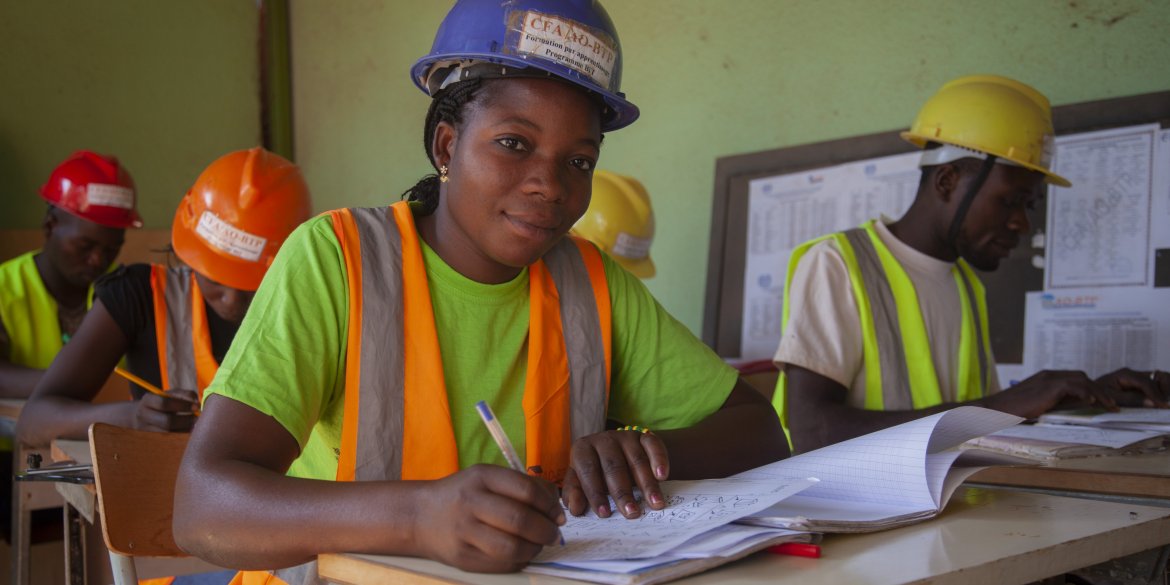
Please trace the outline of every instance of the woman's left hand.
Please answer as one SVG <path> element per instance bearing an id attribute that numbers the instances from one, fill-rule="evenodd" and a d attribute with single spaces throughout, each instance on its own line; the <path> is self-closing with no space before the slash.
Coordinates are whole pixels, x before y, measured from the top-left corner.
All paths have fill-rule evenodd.
<path id="1" fill-rule="evenodd" d="M 662 510 L 666 504 L 658 482 L 668 479 L 670 469 L 668 452 L 662 440 L 654 434 L 631 430 L 618 430 L 599 433 L 583 437 L 574 442 L 570 457 L 570 467 L 563 482 L 562 497 L 570 512 L 576 516 L 583 515 L 587 508 L 594 510 L 599 517 L 609 517 L 612 513 L 609 500 L 611 496 L 621 514 L 630 519 L 640 517 L 642 509 L 634 494 L 635 487 L 641 491 L 644 503 L 654 510 Z"/>

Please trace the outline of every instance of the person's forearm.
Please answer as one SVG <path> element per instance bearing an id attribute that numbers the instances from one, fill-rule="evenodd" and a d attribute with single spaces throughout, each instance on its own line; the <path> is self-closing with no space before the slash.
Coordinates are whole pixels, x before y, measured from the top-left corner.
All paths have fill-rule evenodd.
<path id="1" fill-rule="evenodd" d="M 789 454 L 782 427 L 774 409 L 759 393 L 740 381 L 725 406 L 690 428 L 656 432 L 667 447 L 670 459 L 670 479 L 697 479 L 727 476 L 784 458 Z"/>
<path id="2" fill-rule="evenodd" d="M 28 398 L 44 374 L 44 370 L 15 365 L 4 361 L 0 361 L 0 398 L 11 399 L 21 399 Z"/>
<path id="3" fill-rule="evenodd" d="M 245 570 L 284 568 L 314 560 L 319 553 L 348 552 L 417 555 L 414 534 L 416 504 L 430 482 L 337 482 L 292 478 L 243 461 L 186 460 L 176 491 L 174 526 L 175 540 L 186 552 L 220 566 Z"/>
<path id="4" fill-rule="evenodd" d="M 952 409 L 962 404 L 956 403 L 946 403 L 923 409 L 915 410 L 884 411 L 860 409 L 839 404 L 825 402 L 818 404 L 816 408 L 805 414 L 792 413 L 788 421 L 795 453 L 803 453 L 937 413 Z"/>
<path id="5" fill-rule="evenodd" d="M 23 409 L 17 427 L 17 436 L 22 443 L 35 446 L 46 445 L 54 439 L 85 439 L 90 425 L 95 422 L 102 422 L 125 427 L 133 427 L 136 403 L 131 401 L 98 404 L 57 396 L 41 396 L 29 401 Z"/>

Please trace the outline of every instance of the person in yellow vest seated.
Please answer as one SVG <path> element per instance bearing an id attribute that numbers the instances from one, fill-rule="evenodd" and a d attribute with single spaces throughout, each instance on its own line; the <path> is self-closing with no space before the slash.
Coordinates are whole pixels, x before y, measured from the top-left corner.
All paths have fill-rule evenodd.
<path id="1" fill-rule="evenodd" d="M 39 194 L 49 205 L 42 223 L 45 235 L 44 248 L 21 255 L 0 265 L 0 398 L 27 398 L 58 352 L 76 331 L 92 302 L 94 281 L 111 268 L 123 244 L 125 229 L 143 225 L 136 210 L 136 193 L 133 178 L 115 157 L 82 150 L 73 154 L 53 170 Z"/>
<path id="2" fill-rule="evenodd" d="M 319 216 L 299 228 L 281 250 L 207 396 L 180 470 L 175 503 L 175 539 L 182 548 L 223 567 L 273 568 L 284 582 L 313 582 L 317 554 L 345 551 L 423 556 L 473 571 L 514 571 L 557 538 L 557 527 L 566 518 L 552 484 L 561 484 L 569 513 L 633 518 L 666 506 L 659 480 L 725 476 L 786 456 L 782 430 L 769 404 L 653 299 L 640 281 L 587 241 L 566 236 L 587 207 L 603 134 L 632 124 L 639 112 L 620 92 L 621 53 L 613 24 L 599 3 L 460 0 L 447 14 L 429 54 L 415 64 L 410 78 L 433 99 L 424 126 L 424 148 L 438 175 L 428 175 L 407 192 L 407 200 L 382 208 L 342 209 Z M 591 35 L 606 70 L 544 55 L 541 42 L 569 30 Z M 490 403 L 528 472 L 511 470 L 477 414 L 478 401 Z M 607 416 L 640 429 L 604 430 Z"/>
<path id="3" fill-rule="evenodd" d="M 190 431 L 200 395 L 210 382 L 234 338 L 256 290 L 285 238 L 312 213 L 308 190 L 298 167 L 283 158 L 260 148 L 230 152 L 207 167 L 181 201 L 172 224 L 172 248 L 181 265 L 171 266 L 140 264 L 126 266 L 102 278 L 96 286 L 96 302 L 76 334 L 44 376 L 23 411 L 17 429 L 20 440 L 31 445 L 45 444 L 55 438 L 84 438 L 90 423 L 100 422 L 161 431 Z M 149 393 L 137 385 L 132 386 L 133 401 L 98 404 L 90 403 L 124 354 L 130 372 L 157 388 L 166 389 L 166 396 Z"/>
<path id="4" fill-rule="evenodd" d="M 911 208 L 898 221 L 874 220 L 856 228 L 799 245 L 790 258 L 784 302 L 782 338 L 773 360 L 782 370 L 773 400 L 796 452 L 804 452 L 964 404 L 983 406 L 1030 418 L 1051 409 L 1093 404 L 1111 408 L 1126 400 L 1164 406 L 1170 381 L 1164 374 L 1139 373 L 1124 369 L 1095 380 L 1077 371 L 1043 371 L 1001 392 L 990 346 L 984 289 L 972 268 L 993 271 L 1030 229 L 1028 212 L 1042 197 L 1045 183 L 1068 187 L 1070 182 L 1049 170 L 1054 135 L 1048 99 L 1031 87 L 1003 76 L 968 76 L 947 83 L 925 105 L 904 138 L 923 150 L 922 178 Z"/>
<path id="5" fill-rule="evenodd" d="M 649 254 L 655 231 L 654 217 L 649 196 L 641 182 L 631 177 L 603 170 L 595 170 L 593 178 L 592 197 L 585 213 L 570 230 L 570 234 L 589 240 L 614 259 L 629 272 L 642 279 L 652 278 L 656 272 L 655 266 Z"/>

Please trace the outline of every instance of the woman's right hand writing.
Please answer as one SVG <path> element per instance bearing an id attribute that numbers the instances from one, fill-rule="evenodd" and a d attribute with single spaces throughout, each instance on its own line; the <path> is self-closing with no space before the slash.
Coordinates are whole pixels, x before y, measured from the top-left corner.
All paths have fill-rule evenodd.
<path id="1" fill-rule="evenodd" d="M 521 569 L 547 545 L 556 544 L 559 539 L 558 527 L 566 521 L 554 485 L 507 468 L 489 465 L 476 465 L 434 482 L 433 489 L 426 490 L 414 518 L 415 541 L 420 548 L 419 554 L 467 571 L 482 572 L 509 572 Z"/>
<path id="2" fill-rule="evenodd" d="M 145 394 L 137 403 L 134 418 L 134 425 L 136 429 L 160 432 L 190 432 L 196 421 L 195 413 L 198 408 L 198 396 L 195 391 L 183 389 L 171 389 L 166 392 L 166 396 L 149 393 Z"/>

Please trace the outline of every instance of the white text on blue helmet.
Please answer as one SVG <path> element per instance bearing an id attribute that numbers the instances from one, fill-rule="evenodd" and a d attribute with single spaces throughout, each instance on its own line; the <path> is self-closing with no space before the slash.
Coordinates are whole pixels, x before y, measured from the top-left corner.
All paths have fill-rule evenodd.
<path id="1" fill-rule="evenodd" d="M 571 20 L 536 12 L 528 12 L 524 16 L 517 52 L 553 61 L 584 74 L 602 88 L 609 90 L 616 57 L 616 43 L 604 33 Z"/>

